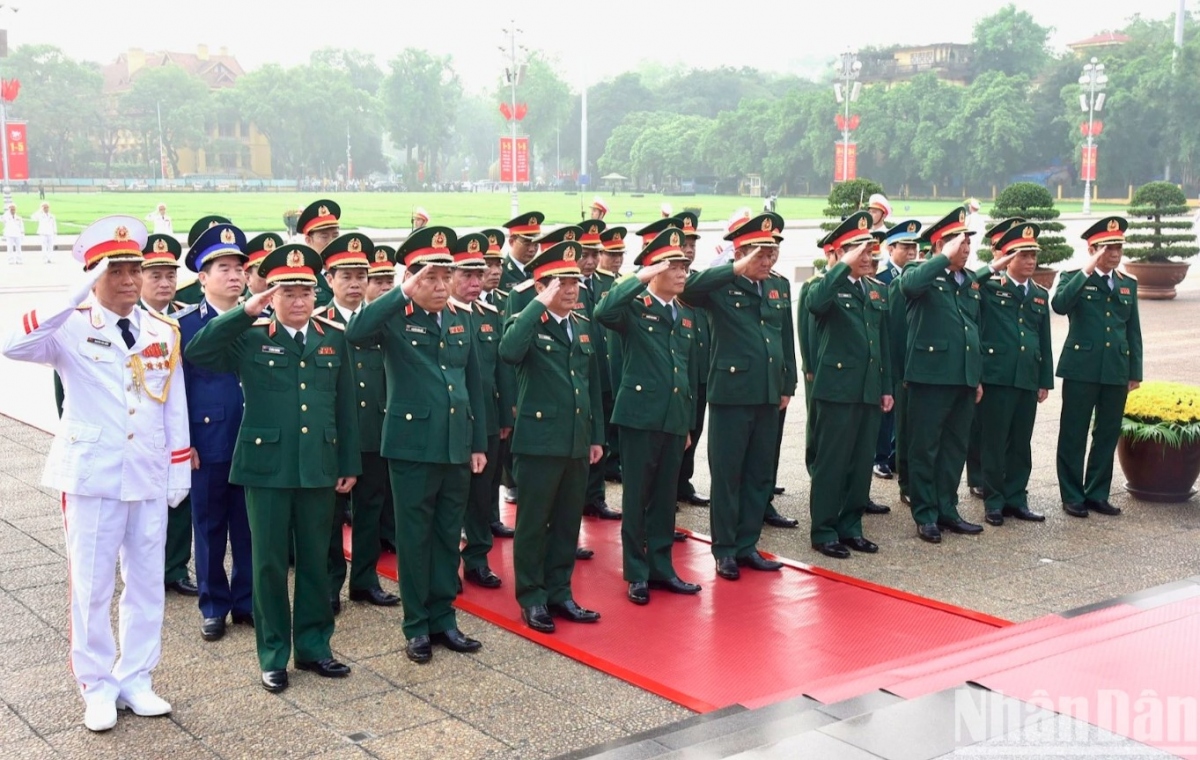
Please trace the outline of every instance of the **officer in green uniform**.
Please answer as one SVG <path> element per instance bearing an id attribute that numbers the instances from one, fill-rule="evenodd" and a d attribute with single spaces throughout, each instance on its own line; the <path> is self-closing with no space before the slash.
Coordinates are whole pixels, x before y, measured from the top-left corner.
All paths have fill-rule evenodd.
<path id="1" fill-rule="evenodd" d="M 1069 317 L 1069 332 L 1058 362 L 1057 375 L 1064 380 L 1057 454 L 1059 489 L 1066 513 L 1083 518 L 1090 512 L 1116 516 L 1121 510 L 1109 503 L 1114 451 L 1118 441 L 1127 393 L 1137 388 L 1142 380 L 1143 348 L 1139 317 L 1136 279 L 1117 270 L 1122 257 L 1127 220 L 1116 216 L 1099 220 L 1083 234 L 1091 258 L 1082 269 L 1061 274 L 1050 303 L 1055 312 Z M 1085 471 L 1084 461 L 1089 426 L 1093 436 Z"/>
<path id="2" fill-rule="evenodd" d="M 266 256 L 277 248 L 283 246 L 285 242 L 281 236 L 275 233 L 263 233 L 248 240 L 246 245 L 247 259 L 244 265 L 246 276 L 246 289 L 244 297 L 248 298 L 269 288 L 260 270 L 261 263 Z M 266 311 L 270 311 L 269 304 Z"/>
<path id="3" fill-rule="evenodd" d="M 887 284 L 888 311 L 885 329 L 889 335 L 889 355 L 884 358 L 888 362 L 893 380 L 892 443 L 892 469 L 899 488 L 901 502 L 908 504 L 907 453 L 907 430 L 902 418 L 906 410 L 907 389 L 903 379 L 907 337 L 906 320 L 906 301 L 899 289 L 899 281 L 903 270 L 917 261 L 922 224 L 916 220 L 905 220 L 893 226 L 885 239 L 889 260 L 876 278 Z M 890 508 L 883 505 L 883 513 L 890 512 Z M 868 503 L 868 514 L 875 512 Z"/>
<path id="4" fill-rule="evenodd" d="M 1032 466 L 1031 443 L 1038 404 L 1046 399 L 1053 386 L 1053 359 L 1050 332 L 1049 293 L 1030 278 L 1037 265 L 1039 227 L 1035 224 L 1016 222 L 992 244 L 994 259 L 990 267 L 979 272 L 982 284 L 981 335 L 984 395 L 976 411 L 981 431 L 980 442 L 983 481 L 985 488 L 985 521 L 994 526 L 1003 525 L 1005 516 L 1041 523 L 1045 516 L 1029 510 L 1027 487 Z"/>
<path id="5" fill-rule="evenodd" d="M 305 243 L 320 254 L 336 238 L 340 236 L 340 206 L 332 200 L 322 199 L 312 203 L 303 209 L 297 223 L 297 229 L 304 237 Z M 325 278 L 318 278 L 316 296 L 318 305 L 328 303 L 334 296 Z"/>
<path id="6" fill-rule="evenodd" d="M 710 365 L 711 331 L 710 319 L 706 311 L 698 310 L 695 315 L 696 357 L 695 361 L 698 384 L 695 396 L 695 415 L 693 427 L 689 433 L 692 444 L 685 449 L 680 469 L 676 492 L 677 501 L 700 507 L 707 507 L 711 503 L 708 496 L 697 491 L 691 481 L 695 471 L 695 453 L 704 428 L 704 420 L 707 409 L 707 379 Z M 696 257 L 696 247 L 700 237 L 698 230 L 698 217 L 694 213 L 685 211 L 675 215 L 685 236 L 680 249 L 686 259 L 690 271 Z"/>
<path id="7" fill-rule="evenodd" d="M 193 246 L 202 234 L 208 229 L 219 224 L 232 224 L 231 220 L 223 216 L 217 215 L 207 215 L 197 220 L 190 228 L 187 239 L 187 245 L 189 249 Z M 174 299 L 184 305 L 199 304 L 203 297 L 202 287 L 198 279 L 188 285 L 178 289 Z"/>
<path id="8" fill-rule="evenodd" d="M 776 234 L 783 231 L 783 219 L 771 212 L 744 222 L 725 238 L 733 243 L 735 262 L 692 275 L 681 299 L 710 313 L 713 327 L 713 352 L 708 386 L 711 424 L 707 450 L 713 477 L 710 523 L 717 573 L 724 579 L 737 580 L 740 565 L 763 571 L 777 571 L 782 564 L 762 558 L 756 547 L 773 487 L 774 471 L 773 457 L 780 411 L 795 393 L 797 374 L 789 281 L 769 269 L 778 256 Z"/>
<path id="9" fill-rule="evenodd" d="M 869 495 L 875 449 L 881 413 L 891 410 L 893 403 L 886 316 L 888 311 L 886 287 L 872 276 L 877 266 L 872 256 L 871 213 L 862 210 L 851 215 L 828 235 L 827 273 L 813 282 L 805 295 L 804 306 L 816 317 L 816 358 L 813 364 L 811 412 L 812 447 L 810 499 L 812 548 L 827 556 L 842 559 L 849 558 L 851 550 L 875 554 L 879 547 L 863 536 L 862 518 Z"/>
<path id="10" fill-rule="evenodd" d="M 541 235 L 541 226 L 545 219 L 545 215 L 537 211 L 532 211 L 518 216 L 502 225 L 509 233 L 508 241 L 510 248 L 509 255 L 504 262 L 499 286 L 502 290 L 509 291 L 516 285 L 531 278 L 526 268 L 538 252 L 538 245 L 533 241 Z"/>
<path id="11" fill-rule="evenodd" d="M 396 268 L 396 250 L 390 246 L 378 244 L 371 259 L 364 303 L 369 304 L 394 287 Z M 395 521 L 389 474 L 388 494 L 380 513 L 380 550 L 386 552 L 396 554 L 395 539 Z"/>
<path id="12" fill-rule="evenodd" d="M 622 429 L 619 438 L 623 451 L 622 549 L 624 578 L 629 584 L 627 596 L 634 604 L 648 604 L 652 587 L 680 594 L 698 594 L 701 586 L 681 580 L 672 566 L 671 552 L 678 472 L 685 448 L 693 444 L 688 433 L 694 426 L 697 358 L 696 311 L 676 299 L 686 285 L 689 261 L 680 248 L 684 239 L 682 230 L 669 228 L 658 235 L 635 260 L 641 271 L 618 282 L 595 310 L 595 318 L 614 332 L 613 340 L 621 339 L 624 363 L 621 386 L 617 391 L 612 421 Z"/>
<path id="13" fill-rule="evenodd" d="M 512 433 L 515 395 L 515 376 L 500 364 L 498 350 L 503 325 L 499 311 L 493 304 L 480 301 L 484 277 L 488 270 L 486 258 L 489 242 L 486 233 L 470 233 L 459 238 L 452 250 L 455 268 L 452 275 L 450 303 L 457 309 L 472 315 L 472 339 L 479 367 L 480 383 L 485 409 L 484 420 L 487 438 L 486 452 L 487 462 L 482 472 L 472 475 L 463 524 L 465 543 L 461 552 L 465 580 L 480 587 L 493 589 L 502 586 L 501 579 L 489 568 L 488 555 L 493 545 L 493 508 L 497 508 L 500 483 L 500 437 L 508 438 Z"/>
<path id="14" fill-rule="evenodd" d="M 813 431 L 812 420 L 812 385 L 815 375 L 815 364 L 819 357 L 818 352 L 816 315 L 806 307 L 809 290 L 826 275 L 823 269 L 816 269 L 813 275 L 801 285 L 797 301 L 797 339 L 800 351 L 800 370 L 805 391 L 806 418 L 805 427 L 805 466 L 810 475 L 812 471 L 812 459 L 815 452 L 812 436 Z M 829 242 L 831 235 L 827 233 L 818 240 L 817 244 L 828 259 L 833 250 Z"/>
<path id="15" fill-rule="evenodd" d="M 387 379 L 387 415 L 383 424 L 381 454 L 388 460 L 395 509 L 397 558 L 408 658 L 421 664 L 431 661 L 433 642 L 457 652 L 476 652 L 482 645 L 458 629 L 453 605 L 458 587 L 459 545 L 472 474 L 482 474 L 487 463 L 486 400 L 482 391 L 471 314 L 449 302 L 455 232 L 443 226 L 426 226 L 414 231 L 397 250 L 407 268 L 402 284 L 368 305 L 347 327 L 347 338 L 354 343 L 382 345 Z"/>
<path id="16" fill-rule="evenodd" d="M 485 268 L 478 301 L 483 305 L 495 307 L 501 333 L 508 308 L 508 292 L 499 288 L 504 266 L 503 245 L 505 237 L 503 230 L 496 228 L 489 228 L 481 231 L 488 241 L 488 246 L 484 254 Z M 499 505 L 500 501 L 499 487 L 516 482 L 511 478 L 512 461 L 511 448 L 511 431 L 505 435 L 501 430 L 495 476 L 497 488 L 490 491 L 490 530 L 493 538 L 513 538 L 514 530 L 501 520 Z M 515 402 L 515 369 L 502 362 L 498 362 L 497 373 L 505 375 L 501 383 L 510 389 Z M 508 414 L 510 418 L 515 416 L 515 409 L 510 407 Z"/>
<path id="17" fill-rule="evenodd" d="M 348 508 L 352 510 L 351 541 L 350 599 L 378 606 L 395 606 L 401 598 L 382 590 L 376 569 L 381 547 L 381 513 L 391 508 L 391 493 L 387 463 L 379 454 L 381 442 L 386 394 L 382 349 L 378 343 L 359 343 L 349 339 L 348 360 L 354 365 L 356 380 L 356 405 L 358 410 L 362 472 L 350 494 L 339 494 L 334 513 L 329 547 L 330 601 L 336 616 L 342 606 L 340 596 L 347 574 L 341 516 Z M 344 327 L 363 309 L 370 266 L 375 256 L 375 245 L 362 233 L 346 233 L 333 240 L 322 251 L 324 275 L 333 295 L 332 301 L 317 308 L 319 314 Z M 383 261 L 390 262 L 385 251 Z"/>
<path id="18" fill-rule="evenodd" d="M 619 277 L 626 250 L 627 228 L 619 226 L 608 227 L 601 232 L 602 249 L 593 279 L 597 282 L 595 288 L 597 302 L 611 289 Z M 606 481 L 621 482 L 621 475 L 618 428 L 614 425 L 607 425 L 605 432 L 605 457 L 604 477 Z M 601 382 L 602 388 L 619 388 L 622 359 L 620 353 L 620 341 L 606 341 L 602 366 L 607 367 L 607 378 L 602 375 Z"/>
<path id="19" fill-rule="evenodd" d="M 963 534 L 982 533 L 982 526 L 965 521 L 958 512 L 958 488 L 963 472 L 974 409 L 982 394 L 982 363 L 979 338 L 979 285 L 974 276 L 963 271 L 970 251 L 965 207 L 958 207 L 922 233 L 932 244 L 934 253 L 928 260 L 904 270 L 899 287 L 908 302 L 908 329 L 904 379 L 908 385 L 908 417 L 911 422 L 908 483 L 920 539 L 933 543 L 941 542 L 941 528 Z"/>
<path id="20" fill-rule="evenodd" d="M 260 265 L 271 288 L 208 323 L 190 342 L 184 352 L 191 363 L 219 372 L 236 372 L 242 384 L 246 401 L 229 480 L 245 487 L 253 557 L 253 603 L 257 649 L 264 689 L 277 693 L 288 687 L 287 665 L 294 641 L 296 666 L 324 677 L 346 677 L 351 670 L 331 656 L 330 642 L 335 621 L 329 603 L 327 553 L 335 493 L 349 493 L 361 469 L 354 372 L 342 326 L 314 314 L 314 290 L 323 261 L 306 245 L 287 245 L 276 248 Z M 294 534 L 295 555 L 294 609 L 288 609 L 288 552 Z M 259 318 L 268 300 L 274 303 L 272 318 Z"/>
<path id="21" fill-rule="evenodd" d="M 512 444 L 516 477 L 522 493 L 513 548 L 517 598 L 523 621 L 537 632 L 554 632 L 553 614 L 573 622 L 592 623 L 601 616 L 576 604 L 571 586 L 589 464 L 598 462 L 602 454 L 603 426 L 598 359 L 588 320 L 577 312 L 580 245 L 577 241 L 564 241 L 539 254 L 528 266 L 538 292 L 535 300 L 508 320 L 500 346 L 500 359 L 517 367 L 517 411 Z"/>

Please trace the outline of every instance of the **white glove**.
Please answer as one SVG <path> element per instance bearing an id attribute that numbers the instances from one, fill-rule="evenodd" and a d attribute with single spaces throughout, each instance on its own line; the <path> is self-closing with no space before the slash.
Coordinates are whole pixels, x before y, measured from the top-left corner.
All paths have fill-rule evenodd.
<path id="1" fill-rule="evenodd" d="M 104 258 L 93 268 L 84 272 L 82 277 L 74 285 L 69 294 L 74 304 L 78 305 L 84 302 L 90 295 L 95 284 L 107 269 L 109 262 L 109 258 Z"/>
<path id="2" fill-rule="evenodd" d="M 189 489 L 174 489 L 168 490 L 167 497 L 168 506 L 171 508 L 177 508 L 187 496 L 189 492 Z"/>

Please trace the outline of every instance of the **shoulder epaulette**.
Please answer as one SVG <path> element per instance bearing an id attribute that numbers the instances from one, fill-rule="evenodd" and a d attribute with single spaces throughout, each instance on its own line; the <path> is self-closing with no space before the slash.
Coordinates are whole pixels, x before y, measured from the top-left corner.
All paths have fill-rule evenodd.
<path id="1" fill-rule="evenodd" d="M 457 312 L 453 298 L 449 299 L 448 298 L 447 307 L 452 314 L 456 314 Z"/>
<path id="2" fill-rule="evenodd" d="M 178 320 L 184 316 L 196 311 L 199 309 L 199 304 L 190 304 L 183 307 L 171 315 L 173 319 Z"/>
<path id="3" fill-rule="evenodd" d="M 824 276 L 824 272 L 816 272 L 805 282 L 810 283 L 823 278 Z"/>
<path id="4" fill-rule="evenodd" d="M 251 325 L 254 327 L 265 327 L 270 325 L 272 321 L 272 317 L 260 317 Z"/>
<path id="5" fill-rule="evenodd" d="M 1137 278 L 1133 275 L 1128 273 L 1121 270 L 1115 270 L 1118 276 L 1123 279 L 1127 279 L 1132 280 L 1136 282 Z"/>
<path id="6" fill-rule="evenodd" d="M 314 315 L 313 319 L 321 323 L 341 331 L 345 331 L 345 326 L 339 322 L 329 319 L 321 315 Z"/>
<path id="7" fill-rule="evenodd" d="M 452 306 L 452 311 L 455 307 L 461 309 L 468 311 L 472 311 L 469 305 L 451 296 L 448 299 L 448 304 Z"/>
<path id="8" fill-rule="evenodd" d="M 75 307 L 75 310 L 80 311 L 90 311 L 93 306 L 89 303 L 85 303 Z"/>
<path id="9" fill-rule="evenodd" d="M 617 275 L 607 270 L 598 267 L 595 271 L 599 274 L 615 278 Z"/>
<path id="10" fill-rule="evenodd" d="M 476 300 L 475 304 L 483 311 L 489 311 L 495 313 L 499 313 L 499 309 L 491 303 Z"/>
<path id="11" fill-rule="evenodd" d="M 146 310 L 146 313 L 152 317 L 158 319 L 163 322 L 178 330 L 178 322 L 173 317 L 160 314 L 157 312 L 150 310 Z"/>
<path id="12" fill-rule="evenodd" d="M 1030 279 L 1030 283 L 1035 287 L 1041 290 L 1046 293 L 1049 293 L 1049 289 L 1046 287 Z"/>
<path id="13" fill-rule="evenodd" d="M 772 276 L 786 279 L 785 275 L 782 274 L 774 270 L 770 270 L 769 273 Z"/>
<path id="14" fill-rule="evenodd" d="M 511 292 L 523 292 L 531 287 L 535 284 L 533 280 L 525 280 L 511 288 Z"/>
<path id="15" fill-rule="evenodd" d="M 509 297 L 509 292 L 501 289 L 497 287 L 492 290 L 491 293 L 500 297 L 505 298 Z"/>
<path id="16" fill-rule="evenodd" d="M 569 314 L 577 320 L 581 320 L 585 322 L 590 322 L 589 318 L 575 311 L 573 311 Z"/>

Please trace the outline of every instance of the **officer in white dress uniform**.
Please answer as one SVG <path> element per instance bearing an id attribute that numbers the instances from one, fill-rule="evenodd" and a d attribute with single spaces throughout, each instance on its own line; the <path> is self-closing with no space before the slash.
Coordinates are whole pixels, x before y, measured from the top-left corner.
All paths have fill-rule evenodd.
<path id="1" fill-rule="evenodd" d="M 59 374 L 66 389 L 65 408 L 46 463 L 42 484 L 61 492 L 70 586 L 71 622 L 70 662 L 86 706 L 84 723 L 93 732 L 114 727 L 117 708 L 130 709 L 141 716 L 170 713 L 170 705 L 152 692 L 150 675 L 160 658 L 164 600 L 164 548 L 168 506 L 180 504 L 190 487 L 190 443 L 179 329 L 174 320 L 140 308 L 142 251 L 148 235 L 144 223 L 132 217 L 115 216 L 101 219 L 82 232 L 72 252 L 84 264 L 85 278 L 61 301 L 26 313 L 4 340 L 2 351 L 8 358 L 51 365 Z M 110 610 L 118 558 L 125 587 L 119 602 L 119 661 L 116 657 Z"/>

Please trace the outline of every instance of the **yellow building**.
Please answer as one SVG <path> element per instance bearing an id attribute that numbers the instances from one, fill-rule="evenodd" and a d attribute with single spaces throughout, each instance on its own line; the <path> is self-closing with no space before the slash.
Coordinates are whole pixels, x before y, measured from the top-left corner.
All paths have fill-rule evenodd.
<path id="1" fill-rule="evenodd" d="M 908 80 L 922 73 L 935 73 L 938 78 L 951 84 L 966 86 L 971 81 L 971 69 L 972 49 L 970 44 L 948 43 L 937 43 L 921 46 L 899 47 L 891 49 L 889 57 L 882 56 L 863 60 L 863 67 L 860 78 L 865 84 L 883 83 L 889 85 Z"/>
<path id="2" fill-rule="evenodd" d="M 267 179 L 272 178 L 270 144 L 266 137 L 250 122 L 222 115 L 209 131 L 211 146 L 208 150 L 179 147 L 178 152 L 179 174 L 226 175 L 240 178 Z M 176 65 L 205 82 L 212 90 L 231 87 L 245 72 L 235 58 L 222 46 L 216 55 L 210 55 L 207 45 L 198 45 L 195 53 L 148 52 L 140 48 L 131 48 L 102 69 L 105 95 L 116 97 L 128 90 L 140 72 L 156 67 Z M 123 131 L 116 136 L 116 154 L 141 151 L 142 147 L 139 136 Z M 169 175 L 173 172 L 169 165 L 165 169 Z"/>

